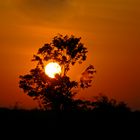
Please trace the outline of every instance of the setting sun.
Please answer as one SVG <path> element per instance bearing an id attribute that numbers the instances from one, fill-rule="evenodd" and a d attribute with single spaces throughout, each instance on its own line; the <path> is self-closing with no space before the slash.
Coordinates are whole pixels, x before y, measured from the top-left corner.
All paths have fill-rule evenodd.
<path id="1" fill-rule="evenodd" d="M 61 68 L 59 64 L 55 62 L 52 62 L 48 63 L 45 67 L 45 73 L 51 78 L 55 78 L 56 73 L 57 74 L 60 74 L 61 72 Z"/>

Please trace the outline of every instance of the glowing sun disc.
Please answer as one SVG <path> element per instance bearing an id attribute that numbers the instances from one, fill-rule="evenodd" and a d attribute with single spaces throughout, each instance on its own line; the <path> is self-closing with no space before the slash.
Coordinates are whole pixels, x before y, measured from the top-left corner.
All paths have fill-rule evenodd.
<path id="1" fill-rule="evenodd" d="M 45 67 L 45 74 L 46 74 L 51 78 L 55 78 L 56 73 L 57 74 L 60 74 L 61 72 L 61 68 L 59 64 L 55 62 L 52 62 L 48 63 Z"/>

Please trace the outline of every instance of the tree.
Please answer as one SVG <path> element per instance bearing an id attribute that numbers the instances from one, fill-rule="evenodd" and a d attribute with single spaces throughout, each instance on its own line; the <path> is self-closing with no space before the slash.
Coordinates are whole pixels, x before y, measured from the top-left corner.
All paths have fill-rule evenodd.
<path id="1" fill-rule="evenodd" d="M 70 37 L 66 35 L 67 36 L 58 35 L 53 38 L 51 43 L 48 43 L 39 49 L 36 55 L 34 55 L 32 61 L 38 62 L 37 63 L 35 68 L 30 70 L 30 73 L 22 76 L 20 76 L 19 87 L 23 89 L 25 93 L 30 96 L 34 99 L 39 101 L 40 108 L 41 107 L 45 109 L 62 110 L 69 110 L 79 108 L 80 106 L 79 104 L 80 102 L 74 99 L 75 94 L 78 94 L 72 89 L 78 88 L 82 88 L 82 89 L 90 87 L 95 71 L 94 67 L 91 65 L 88 67 L 86 69 L 81 75 L 80 81 L 73 81 L 67 76 L 67 72 L 69 71 L 71 66 L 73 66 L 77 63 L 82 64 L 82 62 L 86 60 L 87 56 L 87 49 L 81 41 L 80 42 L 81 38 L 77 38 L 72 35 Z M 47 62 L 58 62 L 62 69 L 62 73 L 59 75 L 60 74 L 55 75 L 55 78 L 51 78 L 46 75 L 44 71 L 44 67 Z"/>
<path id="2" fill-rule="evenodd" d="M 126 113 L 131 111 L 131 110 L 127 105 L 127 104 L 121 101 L 122 102 L 118 102 L 114 99 L 109 99 L 106 95 L 100 94 L 99 95 L 94 97 L 94 101 L 91 103 L 94 111 L 99 112 L 115 112 L 119 113 L 119 112 L 123 113 L 121 112 Z"/>

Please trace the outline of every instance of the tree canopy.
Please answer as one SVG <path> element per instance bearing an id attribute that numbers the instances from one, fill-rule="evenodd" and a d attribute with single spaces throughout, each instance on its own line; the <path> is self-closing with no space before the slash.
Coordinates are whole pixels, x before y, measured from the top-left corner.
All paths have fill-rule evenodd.
<path id="1" fill-rule="evenodd" d="M 78 38 L 73 35 L 69 36 L 58 35 L 53 38 L 51 43 L 44 44 L 44 46 L 38 49 L 38 51 L 36 55 L 34 55 L 32 61 L 37 62 L 36 67 L 30 70 L 29 74 L 23 75 L 20 76 L 19 87 L 23 89 L 25 93 L 34 99 L 39 101 L 40 107 L 45 109 L 62 110 L 69 110 L 74 109 L 80 107 L 78 101 L 74 99 L 75 94 L 78 94 L 72 89 L 78 88 L 82 88 L 82 89 L 90 87 L 92 82 L 93 76 L 95 72 L 93 65 L 89 65 L 81 75 L 81 77 L 79 81 L 75 81 L 71 80 L 67 73 L 70 69 L 70 67 L 75 65 L 77 63 L 82 64 L 82 62 L 86 60 L 88 51 L 87 50 L 87 49 L 82 42 L 81 44 L 81 38 Z M 58 62 L 62 69 L 62 71 L 60 75 L 59 74 L 55 75 L 55 78 L 51 78 L 45 74 L 44 69 L 45 65 L 49 62 Z"/>

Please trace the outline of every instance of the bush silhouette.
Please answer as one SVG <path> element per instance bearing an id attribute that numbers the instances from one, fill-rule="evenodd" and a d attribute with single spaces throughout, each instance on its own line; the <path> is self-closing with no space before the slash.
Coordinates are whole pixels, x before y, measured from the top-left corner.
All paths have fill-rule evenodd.
<path id="1" fill-rule="evenodd" d="M 96 112 L 118 112 L 116 113 L 120 112 L 124 112 L 125 113 L 130 112 L 130 108 L 128 107 L 126 103 L 122 102 L 118 102 L 114 99 L 110 99 L 105 95 L 99 94 L 99 95 L 94 97 L 94 101 L 92 102 L 93 110 Z"/>

